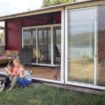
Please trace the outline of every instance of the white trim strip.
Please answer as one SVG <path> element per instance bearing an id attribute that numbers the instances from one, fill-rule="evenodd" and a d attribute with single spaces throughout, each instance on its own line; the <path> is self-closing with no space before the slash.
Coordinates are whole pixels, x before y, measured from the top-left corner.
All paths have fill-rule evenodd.
<path id="1" fill-rule="evenodd" d="M 62 83 L 66 83 L 63 81 L 65 81 L 64 76 L 65 78 L 65 67 L 64 69 L 65 65 L 65 62 L 64 64 L 65 60 L 65 49 L 64 51 L 65 47 L 65 10 L 62 10 L 61 15 L 61 70 L 60 75 L 61 73 L 61 79 Z"/>
<path id="2" fill-rule="evenodd" d="M 83 87 L 94 89 L 96 89 L 105 90 L 105 87 L 103 86 L 98 86 L 90 84 L 81 83 L 71 82 L 67 82 L 68 85 L 78 86 Z"/>
<path id="3" fill-rule="evenodd" d="M 61 24 L 51 24 L 47 25 L 43 25 L 33 26 L 26 27 L 22 27 L 22 31 L 24 29 L 30 29 L 41 28 L 52 27 L 61 26 Z"/>
<path id="4" fill-rule="evenodd" d="M 67 24 L 68 20 L 67 22 L 68 18 L 68 9 L 65 9 L 65 84 L 66 84 L 68 80 L 67 81 L 68 75 L 68 47 L 67 49 L 68 45 L 68 22 Z"/>
<path id="5" fill-rule="evenodd" d="M 50 82 L 55 83 L 59 83 L 63 84 L 61 80 L 54 80 L 41 78 L 32 77 L 32 79 L 38 80 L 41 81 Z"/>

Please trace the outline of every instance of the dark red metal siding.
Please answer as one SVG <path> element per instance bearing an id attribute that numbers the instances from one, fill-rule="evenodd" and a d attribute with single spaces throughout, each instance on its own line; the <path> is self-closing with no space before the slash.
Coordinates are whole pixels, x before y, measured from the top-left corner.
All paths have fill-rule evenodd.
<path id="1" fill-rule="evenodd" d="M 22 20 L 23 27 L 31 26 L 44 25 L 53 24 L 57 24 L 61 23 L 61 12 L 57 12 L 55 13 L 51 13 L 39 15 L 34 16 L 24 17 Z"/>
<path id="2" fill-rule="evenodd" d="M 38 15 L 25 17 L 16 19 L 10 19 L 6 20 L 6 49 L 9 50 L 19 50 L 21 48 L 22 44 L 22 27 L 32 26 L 43 25 L 52 24 L 56 24 L 61 23 L 61 12 L 55 12 L 57 13 L 53 13 Z"/>
<path id="3" fill-rule="evenodd" d="M 21 40 L 22 38 L 21 31 L 22 27 L 21 24 L 21 20 L 19 19 L 13 19 L 11 20 L 7 20 L 6 23 L 6 49 L 9 50 L 19 50 L 20 49 L 22 44 Z"/>
<path id="4" fill-rule="evenodd" d="M 48 24 L 48 18 L 44 16 L 42 17 L 26 17 L 22 19 L 23 27 L 32 26 L 43 25 Z"/>

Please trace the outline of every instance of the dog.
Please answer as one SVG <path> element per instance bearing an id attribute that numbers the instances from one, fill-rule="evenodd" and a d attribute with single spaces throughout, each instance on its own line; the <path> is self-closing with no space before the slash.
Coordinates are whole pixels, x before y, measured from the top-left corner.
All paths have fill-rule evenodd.
<path id="1" fill-rule="evenodd" d="M 0 77 L 0 92 L 2 92 L 4 90 L 8 89 L 10 87 L 11 81 L 8 76 L 3 76 L 5 77 Z"/>
<path id="2" fill-rule="evenodd" d="M 5 78 L 0 78 L 0 92 L 2 92 L 5 88 Z"/>

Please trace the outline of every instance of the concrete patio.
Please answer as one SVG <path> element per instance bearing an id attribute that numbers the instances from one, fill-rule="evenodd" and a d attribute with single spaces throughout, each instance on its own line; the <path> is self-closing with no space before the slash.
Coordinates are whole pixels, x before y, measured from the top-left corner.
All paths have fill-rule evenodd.
<path id="1" fill-rule="evenodd" d="M 32 77 L 35 78 L 45 79 L 56 80 L 60 80 L 60 69 L 56 67 L 41 67 L 35 66 L 37 67 L 33 66 L 28 68 L 27 69 L 31 70 L 32 74 Z M 7 66 L 0 66 L 0 74 L 7 74 L 5 70 L 5 67 Z"/>

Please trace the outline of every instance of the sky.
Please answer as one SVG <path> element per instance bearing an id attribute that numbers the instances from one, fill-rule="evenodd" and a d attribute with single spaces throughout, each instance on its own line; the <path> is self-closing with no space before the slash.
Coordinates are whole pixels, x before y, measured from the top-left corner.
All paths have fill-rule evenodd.
<path id="1" fill-rule="evenodd" d="M 3 16 L 11 14 L 23 12 L 31 10 L 33 10 L 41 8 L 42 2 L 44 0 L 0 0 L 0 16 Z"/>

